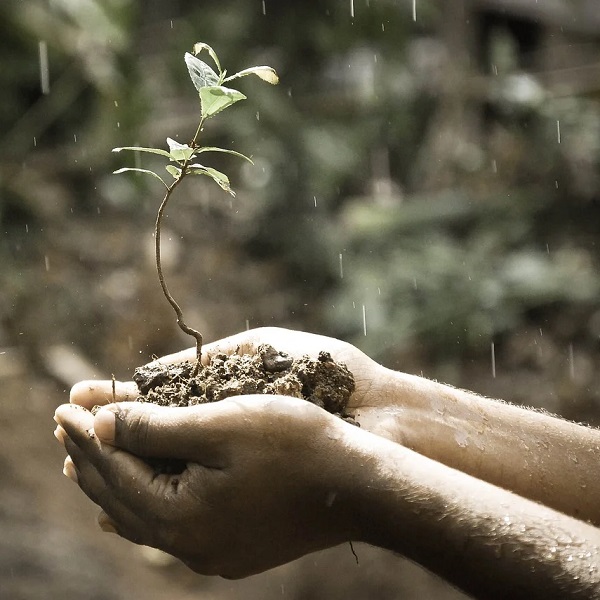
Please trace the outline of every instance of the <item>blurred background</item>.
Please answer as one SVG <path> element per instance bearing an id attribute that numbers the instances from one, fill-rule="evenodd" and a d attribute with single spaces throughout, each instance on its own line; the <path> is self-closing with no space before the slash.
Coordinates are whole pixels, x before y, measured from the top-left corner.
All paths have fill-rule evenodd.
<path id="1" fill-rule="evenodd" d="M 111 154 L 115 145 L 165 146 L 166 136 L 189 142 L 197 125 L 198 101 L 182 57 L 199 40 L 212 44 L 229 73 L 262 63 L 276 67 L 282 83 L 275 88 L 248 77 L 237 85 L 249 98 L 207 124 L 202 142 L 253 155 L 254 168 L 232 157 L 212 155 L 210 165 L 228 172 L 238 196 L 233 200 L 205 177 L 185 182 L 172 204 L 163 231 L 166 276 L 189 321 L 210 340 L 263 324 L 291 327 L 344 338 L 388 366 L 593 424 L 600 422 L 600 44 L 600 17 L 595 0 L 535 2 L 524 0 L 324 0 L 320 1 L 226 0 L 196 2 L 147 0 L 3 0 L 0 6 L 0 450 L 0 597 L 15 599 L 290 598 L 465 598 L 421 569 L 384 552 L 357 545 L 358 566 L 348 546 L 313 555 L 262 575 L 235 583 L 197 576 L 175 561 L 98 532 L 95 509 L 61 473 L 64 451 L 53 441 L 51 416 L 75 381 L 89 377 L 129 379 L 136 365 L 193 344 L 179 332 L 154 275 L 152 228 L 162 189 L 149 177 L 111 174 L 114 169 L 136 164 L 134 155 Z M 146 155 L 142 167 L 163 168 Z"/>

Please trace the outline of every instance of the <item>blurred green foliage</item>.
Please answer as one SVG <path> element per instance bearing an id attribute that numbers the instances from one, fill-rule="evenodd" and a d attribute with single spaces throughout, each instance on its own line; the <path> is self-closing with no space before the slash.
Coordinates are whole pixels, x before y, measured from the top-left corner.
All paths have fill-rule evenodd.
<path id="1" fill-rule="evenodd" d="M 454 7 L 422 0 L 414 23 L 411 3 L 392 0 L 355 1 L 353 17 L 348 3 L 330 0 L 317 3 L 232 0 L 200 3 L 116 0 L 23 2 L 7 0 L 0 6 L 2 69 L 0 168 L 4 255 L 21 256 L 23 222 L 66 219 L 72 211 L 117 210 L 139 230 L 138 214 L 149 215 L 155 207 L 144 207 L 145 182 L 108 181 L 107 174 L 118 166 L 109 148 L 130 143 L 158 144 L 175 129 L 182 144 L 191 138 L 196 107 L 180 57 L 200 38 L 216 48 L 225 65 L 274 65 L 283 82 L 277 90 L 250 83 L 255 103 L 247 103 L 206 133 L 212 144 L 254 152 L 255 169 L 224 162 L 240 195 L 233 215 L 226 206 L 213 208 L 232 220 L 229 242 L 258 261 L 276 262 L 284 275 L 267 286 L 285 292 L 291 324 L 343 336 L 382 359 L 389 348 L 409 348 L 413 343 L 456 356 L 482 348 L 523 325 L 542 326 L 546 307 L 576 306 L 589 315 L 595 311 L 599 294 L 598 259 L 600 120 L 597 86 L 551 80 L 565 65 L 545 54 L 548 43 L 530 47 L 521 40 L 523 25 L 514 33 L 505 14 L 476 8 L 468 19 L 454 19 Z M 599 40 L 573 32 L 564 41 L 572 53 L 571 70 L 581 67 Z M 40 92 L 39 42 L 48 44 L 51 93 Z M 531 44 L 543 37 L 543 7 L 540 18 L 524 24 L 531 29 Z M 535 69 L 522 67 L 543 54 Z"/>

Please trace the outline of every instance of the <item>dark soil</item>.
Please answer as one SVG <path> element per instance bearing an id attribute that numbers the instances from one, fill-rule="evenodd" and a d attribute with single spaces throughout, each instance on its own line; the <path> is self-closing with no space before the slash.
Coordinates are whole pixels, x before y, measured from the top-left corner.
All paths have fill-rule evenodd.
<path id="1" fill-rule="evenodd" d="M 304 399 L 350 422 L 357 424 L 345 411 L 350 397 L 355 388 L 354 377 L 344 364 L 335 362 L 329 353 L 321 352 L 316 360 L 306 356 L 296 359 L 263 343 L 256 354 L 218 354 L 212 358 L 209 364 L 201 367 L 195 375 L 195 364 L 187 362 L 171 365 L 156 364 L 137 368 L 133 378 L 140 392 L 137 400 L 141 402 L 151 402 L 162 406 L 183 407 L 217 401 L 233 396 L 255 394 L 277 394 Z M 185 467 L 177 461 L 150 460 L 150 463 L 160 472 L 178 473 Z"/>
<path id="2" fill-rule="evenodd" d="M 329 353 L 321 352 L 316 360 L 305 356 L 297 360 L 284 353 L 276 351 L 272 346 L 265 344 L 260 346 L 256 355 L 241 354 L 226 355 L 219 354 L 212 358 L 209 364 L 200 368 L 197 374 L 193 375 L 195 365 L 188 362 L 172 365 L 143 366 L 135 370 L 134 379 L 140 391 L 139 401 L 150 402 L 164 406 L 188 406 L 218 401 L 231 396 L 254 394 L 278 394 L 304 399 L 334 414 L 345 417 L 345 408 L 355 387 L 353 375 L 344 364 L 335 362 Z"/>

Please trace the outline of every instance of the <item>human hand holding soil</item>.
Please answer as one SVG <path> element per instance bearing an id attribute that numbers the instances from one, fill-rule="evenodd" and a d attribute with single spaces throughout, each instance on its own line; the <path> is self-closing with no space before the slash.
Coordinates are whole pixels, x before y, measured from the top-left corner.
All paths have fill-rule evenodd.
<path id="1" fill-rule="evenodd" d="M 216 403 L 177 408 L 135 402 L 110 405 L 94 414 L 72 403 L 57 408 L 58 434 L 70 455 L 65 471 L 103 511 L 100 524 L 134 542 L 157 547 L 177 557 L 198 573 L 237 578 L 264 571 L 307 553 L 346 541 L 362 541 L 400 553 L 477 597 L 496 598 L 562 599 L 568 597 L 596 598 L 600 585 L 595 566 L 599 558 L 600 534 L 595 527 L 456 470 L 350 424 L 303 400 L 264 395 L 230 398 Z M 141 457 L 186 458 L 186 468 L 179 474 L 157 474 Z"/>
<path id="2" fill-rule="evenodd" d="M 346 540 L 364 541 L 400 553 L 476 596 L 495 598 L 536 598 L 595 597 L 600 593 L 599 562 L 600 481 L 596 474 L 600 455 L 600 433 L 596 430 L 418 377 L 385 369 L 348 344 L 318 336 L 269 328 L 244 333 L 207 346 L 206 359 L 215 352 L 250 353 L 262 342 L 295 356 L 326 351 L 347 364 L 357 381 L 347 409 L 363 427 L 358 428 L 305 401 L 274 395 L 238 396 L 214 403 L 178 408 L 135 402 L 139 392 L 133 383 L 83 382 L 72 388 L 71 404 L 57 408 L 57 436 L 68 450 L 65 471 L 102 509 L 100 525 L 133 541 L 166 550 L 199 572 L 241 578 Z M 149 457 L 180 459 L 185 466 L 180 474 L 157 473 L 147 462 Z M 171 363 L 195 357 L 192 350 L 160 359 Z M 93 415 L 87 408 L 107 404 L 118 401 Z"/>
<path id="3" fill-rule="evenodd" d="M 226 399 L 216 403 L 183 408 L 162 407 L 144 403 L 119 403 L 100 410 L 96 415 L 76 405 L 61 405 L 56 414 L 60 436 L 69 454 L 66 471 L 95 503 L 102 507 L 101 524 L 133 542 L 157 547 L 175 556 L 199 573 L 237 578 L 256 573 L 314 551 L 356 538 L 355 525 L 348 501 L 353 475 L 347 470 L 358 461 L 350 456 L 354 451 L 352 439 L 365 433 L 308 402 L 291 398 L 264 395 Z M 186 467 L 179 475 L 157 474 L 142 458 L 163 457 L 185 460 Z"/>
<path id="4" fill-rule="evenodd" d="M 258 352 L 260 346 L 266 344 L 296 359 L 306 356 L 316 359 L 320 352 L 328 352 L 336 362 L 345 364 L 354 377 L 355 388 L 346 407 L 347 413 L 353 416 L 360 408 L 362 418 L 390 405 L 389 383 L 394 373 L 384 368 L 355 347 L 350 344 L 334 338 L 286 329 L 267 327 L 243 332 L 203 346 L 202 362 L 206 365 L 218 354 L 242 354 L 252 355 Z M 135 382 L 117 382 L 113 385 L 112 381 L 84 381 L 75 385 L 71 392 L 71 402 L 91 409 L 96 406 L 116 401 L 135 400 L 139 395 L 139 390 Z M 189 349 L 157 359 L 156 363 L 164 364 L 193 363 L 196 356 L 196 348 Z M 371 419 L 372 428 L 377 429 L 378 424 L 376 419 Z"/>

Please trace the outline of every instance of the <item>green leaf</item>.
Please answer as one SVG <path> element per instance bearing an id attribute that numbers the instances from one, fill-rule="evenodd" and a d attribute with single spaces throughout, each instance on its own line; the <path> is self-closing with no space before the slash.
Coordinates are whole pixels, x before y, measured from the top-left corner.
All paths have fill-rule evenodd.
<path id="1" fill-rule="evenodd" d="M 191 54 L 189 53 L 185 53 L 185 61 L 192 81 L 194 85 L 199 92 L 206 87 L 218 85 L 219 81 L 219 77 L 211 67 Z"/>
<path id="2" fill-rule="evenodd" d="M 172 175 L 174 179 L 178 179 L 180 177 L 181 173 L 181 169 L 173 165 L 166 165 L 165 169 L 166 169 L 168 173 Z"/>
<path id="3" fill-rule="evenodd" d="M 246 99 L 245 95 L 238 91 L 221 86 L 208 86 L 199 90 L 201 103 L 202 117 L 207 118 L 211 117 L 224 110 L 238 101 Z"/>
<path id="4" fill-rule="evenodd" d="M 232 150 L 215 147 L 202 147 L 196 149 L 196 153 L 199 154 L 203 152 L 218 152 L 230 154 L 241 158 L 247 161 L 252 164 L 254 164 L 252 160 L 247 156 L 241 153 Z"/>
<path id="5" fill-rule="evenodd" d="M 201 42 L 196 42 L 198 43 L 194 44 L 193 53 L 196 57 L 202 50 L 206 50 L 208 52 L 215 63 L 220 73 L 223 74 L 221 66 L 218 58 L 216 53 L 211 46 L 205 43 Z"/>
<path id="6" fill-rule="evenodd" d="M 126 172 L 137 172 L 151 175 L 160 181 L 167 189 L 168 187 L 164 181 L 158 174 L 150 170 L 138 168 L 122 168 L 113 172 L 113 174 L 120 174 Z"/>
<path id="7" fill-rule="evenodd" d="M 151 153 L 156 154 L 170 158 L 170 153 L 162 149 L 153 148 L 137 147 L 120 147 L 118 148 L 113 148 L 112 152 L 118 153 L 124 150 L 130 151 L 134 151 Z"/>
<path id="8" fill-rule="evenodd" d="M 190 160 L 194 155 L 195 149 L 191 147 L 187 144 L 181 144 L 171 138 L 167 138 L 167 143 L 169 147 L 170 151 L 169 155 L 171 160 L 179 162 Z"/>
<path id="9" fill-rule="evenodd" d="M 198 164 L 194 164 L 189 167 L 187 172 L 192 175 L 204 175 L 211 178 L 225 191 L 235 197 L 235 192 L 231 188 L 229 178 L 223 173 L 215 169 Z"/>
<path id="10" fill-rule="evenodd" d="M 279 79 L 277 73 L 273 68 L 266 66 L 257 66 L 255 67 L 247 68 L 223 80 L 225 81 L 229 81 L 252 74 L 257 76 L 263 80 L 273 85 L 279 84 Z"/>

